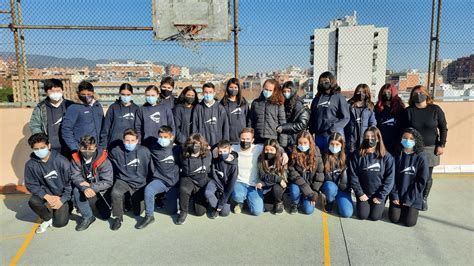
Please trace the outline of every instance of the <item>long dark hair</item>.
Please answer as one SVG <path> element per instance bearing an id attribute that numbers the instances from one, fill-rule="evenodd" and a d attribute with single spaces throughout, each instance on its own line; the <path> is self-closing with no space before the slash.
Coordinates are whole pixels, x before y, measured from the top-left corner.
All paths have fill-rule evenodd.
<path id="1" fill-rule="evenodd" d="M 320 85 L 319 84 L 319 81 L 323 78 L 328 78 L 330 81 L 331 87 L 330 85 L 330 90 L 329 94 L 332 95 L 340 92 L 340 87 L 338 86 L 336 78 L 331 72 L 327 71 L 328 72 L 323 72 L 318 78 L 316 86 Z M 316 96 L 320 96 L 321 95 L 321 91 L 320 93 L 319 89 Z"/>
<path id="2" fill-rule="evenodd" d="M 200 144 L 201 146 L 199 157 L 207 157 L 210 152 L 210 147 L 207 141 L 206 140 L 202 135 L 198 133 L 195 133 L 188 137 L 184 145 L 183 146 L 183 154 L 184 158 L 188 158 L 192 157 L 188 150 L 189 147 L 194 144 Z"/>
<path id="3" fill-rule="evenodd" d="M 186 102 L 185 96 L 188 91 L 193 91 L 195 95 L 195 99 L 193 103 L 192 102 L 192 106 L 195 106 L 199 101 L 197 93 L 195 89 L 191 85 L 186 87 L 185 87 L 182 91 L 177 100 L 177 104 L 185 104 Z"/>
<path id="4" fill-rule="evenodd" d="M 375 154 L 376 152 L 378 158 L 382 158 L 384 157 L 386 153 L 386 149 L 384 144 L 380 130 L 376 127 L 374 126 L 370 126 L 364 133 L 363 137 L 365 137 L 366 133 L 369 132 L 373 132 L 377 141 L 377 144 L 375 148 Z M 365 147 L 363 146 L 365 145 L 361 145 L 359 149 L 360 156 L 364 156 L 368 154 L 368 152 L 369 148 Z"/>
<path id="5" fill-rule="evenodd" d="M 281 150 L 277 140 L 273 139 L 269 139 L 264 142 L 263 148 L 264 147 L 258 159 L 258 167 L 267 173 L 271 173 L 276 174 L 286 180 L 286 165 L 282 165 L 282 159 L 283 154 Z M 268 160 L 266 160 L 265 155 L 265 147 L 267 146 L 271 146 L 275 148 L 276 150 L 276 155 L 274 161 L 274 171 L 270 170 L 270 165 L 268 164 Z"/>
<path id="6" fill-rule="evenodd" d="M 403 134 L 407 133 L 412 134 L 415 142 L 415 147 L 414 145 L 413 150 L 416 154 L 420 154 L 424 149 L 424 143 L 422 135 L 415 129 L 411 127 L 407 128 L 402 131 L 402 137 L 403 135 Z M 401 148 L 403 151 L 403 146 Z"/>
<path id="7" fill-rule="evenodd" d="M 293 81 L 286 81 L 282 86 L 282 93 L 284 89 L 290 89 L 292 94 L 291 98 L 287 100 L 285 100 L 285 106 L 287 110 L 287 118 L 290 116 L 293 111 L 294 107 L 295 108 L 297 100 L 298 100 L 297 93 L 297 89 Z"/>
<path id="8" fill-rule="evenodd" d="M 346 164 L 345 143 L 344 138 L 341 134 L 337 132 L 333 132 L 329 137 L 328 142 L 328 146 L 330 142 L 334 140 L 340 143 L 341 143 L 341 151 L 337 154 L 332 154 L 329 150 L 329 149 L 325 152 L 324 159 L 324 169 L 326 173 L 330 172 L 334 169 L 338 169 L 342 170 L 346 169 Z"/>
<path id="9" fill-rule="evenodd" d="M 228 92 L 230 85 L 235 84 L 233 85 L 237 85 L 238 89 L 237 100 L 237 104 L 240 108 L 243 104 L 244 106 L 247 102 L 245 98 L 243 97 L 242 92 L 242 88 L 240 82 L 240 80 L 236 78 L 232 78 L 227 81 L 226 88 L 224 95 L 224 96 L 221 101 L 222 105 L 226 106 L 228 104 L 229 98 Z"/>
<path id="10" fill-rule="evenodd" d="M 373 110 L 374 108 L 374 104 L 371 99 L 371 94 L 369 86 L 366 84 L 359 84 L 354 91 L 353 96 L 348 102 L 354 109 L 356 103 L 355 96 L 357 93 L 363 91 L 361 92 L 365 93 L 366 97 L 364 101 L 364 104 L 368 109 Z"/>
<path id="11" fill-rule="evenodd" d="M 315 144 L 314 139 L 310 133 L 306 131 L 303 131 L 298 134 L 296 138 L 296 143 L 293 148 L 291 155 L 291 161 L 293 165 L 297 165 L 301 167 L 306 170 L 313 172 L 317 171 L 316 155 L 317 151 L 317 147 Z M 297 141 L 302 138 L 306 138 L 309 142 L 310 147 L 308 153 L 300 151 L 297 147 Z"/>

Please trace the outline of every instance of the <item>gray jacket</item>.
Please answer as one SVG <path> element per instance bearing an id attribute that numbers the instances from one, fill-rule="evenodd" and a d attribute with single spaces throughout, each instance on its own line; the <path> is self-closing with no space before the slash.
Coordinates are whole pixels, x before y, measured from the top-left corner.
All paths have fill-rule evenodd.
<path id="1" fill-rule="evenodd" d="M 37 104 L 32 113 L 29 124 L 29 127 L 32 134 L 41 133 L 49 134 L 47 133 L 48 129 L 47 112 L 46 107 L 47 109 L 46 102 L 45 104 L 46 99 Z M 71 100 L 64 99 L 62 103 L 60 103 L 66 105 L 66 108 L 75 102 L 69 101 Z"/>
<path id="2" fill-rule="evenodd" d="M 107 152 L 98 149 L 96 155 L 90 164 L 92 164 L 91 169 L 87 169 L 87 167 L 83 164 L 83 160 L 77 152 L 72 155 L 73 159 L 71 165 L 71 179 L 73 184 L 81 191 L 85 191 L 88 187 L 79 185 L 85 181 L 91 184 L 90 186 L 96 193 L 100 192 L 104 192 L 108 189 L 113 186 L 113 169 L 112 165 L 110 161 L 107 157 Z"/>

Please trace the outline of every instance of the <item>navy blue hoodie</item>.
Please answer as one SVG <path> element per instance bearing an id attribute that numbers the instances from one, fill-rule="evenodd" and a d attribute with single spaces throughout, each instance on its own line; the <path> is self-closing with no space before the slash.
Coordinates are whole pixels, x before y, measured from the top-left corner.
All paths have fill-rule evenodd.
<path id="1" fill-rule="evenodd" d="M 158 130 L 163 125 L 171 126 L 174 135 L 175 133 L 175 126 L 173 114 L 171 109 L 164 105 L 160 104 L 153 106 L 146 104 L 137 110 L 135 124 L 135 128 L 137 132 L 141 138 L 141 144 L 148 147 L 157 141 L 159 135 Z"/>
<path id="2" fill-rule="evenodd" d="M 375 153 L 368 154 L 362 157 L 359 152 L 355 152 L 350 159 L 348 170 L 348 174 L 351 186 L 354 191 L 357 198 L 365 194 L 370 198 L 376 198 L 384 200 L 392 190 L 394 184 L 395 168 L 393 157 L 387 152 L 384 157 L 379 159 Z"/>
<path id="3" fill-rule="evenodd" d="M 358 149 L 362 143 L 363 139 L 363 135 L 366 129 L 371 126 L 376 126 L 377 124 L 374 111 L 366 107 L 356 107 L 350 106 L 350 119 L 349 123 L 345 126 L 345 135 L 346 145 L 348 152 L 352 152 Z"/>
<path id="4" fill-rule="evenodd" d="M 309 130 L 312 134 L 321 135 L 328 135 L 334 132 L 344 133 L 343 131 L 350 119 L 349 106 L 343 95 L 336 93 L 337 94 L 330 95 L 322 94 L 314 98 L 311 105 L 311 112 L 309 124 Z"/>
<path id="5" fill-rule="evenodd" d="M 210 152 L 204 157 L 192 157 L 187 158 L 182 155 L 180 169 L 181 167 L 181 177 L 187 177 L 191 178 L 194 184 L 200 187 L 205 187 L 209 180 L 209 174 L 211 169 L 211 165 L 212 157 Z"/>
<path id="6" fill-rule="evenodd" d="M 70 164 L 67 159 L 52 149 L 48 162 L 44 162 L 33 153 L 31 155 L 25 166 L 24 178 L 26 187 L 32 194 L 41 198 L 48 194 L 60 197 L 62 203 L 68 202 L 71 198 L 71 191 L 72 191 L 70 175 Z"/>
<path id="7" fill-rule="evenodd" d="M 110 149 L 117 145 L 121 144 L 123 138 L 123 134 L 126 129 L 130 128 L 134 128 L 136 111 L 138 110 L 138 106 L 132 102 L 130 106 L 126 106 L 119 100 L 118 100 L 110 106 L 107 111 L 105 118 L 103 122 L 102 129 L 100 137 L 100 146 L 105 149 L 105 148 Z"/>
<path id="8" fill-rule="evenodd" d="M 423 153 L 417 154 L 414 153 L 410 154 L 403 152 L 396 158 L 396 163 L 395 184 L 390 195 L 391 200 L 399 200 L 401 204 L 405 204 L 413 208 L 422 209 L 423 192 L 429 177 L 429 165 L 425 156 Z"/>
<path id="9" fill-rule="evenodd" d="M 115 179 L 119 179 L 126 182 L 128 184 L 133 188 L 136 189 L 140 188 L 146 185 L 146 181 L 149 171 L 151 167 L 151 154 L 148 148 L 138 144 L 133 151 L 129 151 L 125 149 L 123 144 L 117 146 L 111 150 L 109 154 L 109 158 L 113 166 Z"/>
<path id="10" fill-rule="evenodd" d="M 165 106 L 172 110 L 175 108 L 176 103 L 176 99 L 173 95 L 166 99 L 161 98 L 161 94 L 160 93 L 160 98 L 159 100 L 161 105 Z"/>
<path id="11" fill-rule="evenodd" d="M 377 121 L 377 126 L 381 133 L 385 147 L 392 154 L 396 154 L 397 149 L 402 135 L 402 131 L 406 126 L 406 110 L 402 107 L 397 115 L 391 115 L 391 108 L 384 106 L 384 108 L 381 112 L 375 109 L 375 117 Z"/>
<path id="12" fill-rule="evenodd" d="M 86 135 L 91 135 L 98 141 L 100 136 L 101 128 L 104 115 L 102 105 L 96 100 L 92 105 L 80 104 L 72 104 L 67 110 L 63 118 L 62 127 L 62 137 L 71 151 L 78 151 L 80 138 Z"/>
<path id="13" fill-rule="evenodd" d="M 211 169 L 211 175 L 216 184 L 218 195 L 218 200 L 217 209 L 223 209 L 224 205 L 228 203 L 236 182 L 238 174 L 238 154 L 233 151 L 228 155 L 233 157 L 233 159 L 229 161 L 227 160 L 223 160 L 220 156 L 214 159 L 212 163 Z"/>
<path id="14" fill-rule="evenodd" d="M 152 165 L 152 179 L 158 179 L 164 182 L 167 187 L 173 187 L 179 180 L 179 169 L 178 165 L 179 159 L 179 146 L 175 146 L 171 145 L 167 147 L 163 147 L 155 142 L 150 148 L 151 153 Z"/>
<path id="15" fill-rule="evenodd" d="M 249 110 L 249 106 L 245 99 L 242 99 L 242 103 L 240 107 L 237 102 L 233 102 L 228 99 L 226 105 L 222 99 L 221 104 L 225 109 L 228 117 L 229 125 L 229 140 L 231 144 L 240 144 L 240 134 L 242 129 L 246 127 Z"/>
<path id="16" fill-rule="evenodd" d="M 191 134 L 192 122 L 192 117 L 193 107 L 189 108 L 185 107 L 185 105 L 183 104 L 178 104 L 175 106 L 174 113 L 175 125 L 176 129 L 176 133 L 175 142 L 178 144 L 183 145 Z"/>
<path id="17" fill-rule="evenodd" d="M 202 101 L 194 107 L 192 123 L 192 132 L 197 132 L 204 136 L 208 143 L 212 146 L 216 145 L 219 141 L 224 139 L 227 140 L 229 139 L 229 123 L 226 111 L 224 107 L 216 101 L 210 108 Z"/>

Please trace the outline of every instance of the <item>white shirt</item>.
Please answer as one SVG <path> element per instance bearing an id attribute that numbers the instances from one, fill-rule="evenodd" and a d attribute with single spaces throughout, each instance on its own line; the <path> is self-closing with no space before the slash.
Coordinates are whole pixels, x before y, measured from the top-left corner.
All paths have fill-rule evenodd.
<path id="1" fill-rule="evenodd" d="M 232 145 L 232 150 L 238 153 L 239 157 L 238 158 L 238 174 L 237 181 L 251 186 L 255 186 L 258 180 L 258 158 L 263 150 L 263 144 L 258 144 L 256 145 L 252 144 L 250 149 L 246 150 L 247 151 L 242 151 L 240 145 Z"/>

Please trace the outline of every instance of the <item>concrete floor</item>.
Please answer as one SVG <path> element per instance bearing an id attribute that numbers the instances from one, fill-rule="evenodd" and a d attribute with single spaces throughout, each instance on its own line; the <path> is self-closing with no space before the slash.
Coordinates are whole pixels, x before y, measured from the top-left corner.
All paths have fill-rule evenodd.
<path id="1" fill-rule="evenodd" d="M 211 220 L 206 217 L 189 216 L 185 225 L 179 226 L 173 224 L 173 217 L 159 213 L 155 214 L 156 222 L 143 230 L 134 229 L 135 219 L 127 215 L 120 231 L 110 231 L 108 222 L 98 220 L 85 232 L 75 232 L 76 221 L 71 220 L 66 228 L 52 229 L 41 235 L 30 234 L 37 218 L 27 205 L 28 196 L 22 195 L 1 196 L 0 215 L 0 265 L 8 265 L 15 257 L 20 265 L 99 265 L 130 264 L 140 265 L 151 264 L 167 265 L 172 264 L 279 264 L 286 265 L 291 264 L 376 265 L 471 265 L 474 258 L 474 177 L 444 177 L 435 178 L 428 212 L 420 212 L 418 223 L 413 229 L 389 223 L 385 212 L 383 220 L 375 222 L 341 218 L 317 210 L 311 215 L 291 215 L 287 213 L 277 216 L 266 213 L 259 218 L 244 214 Z"/>

